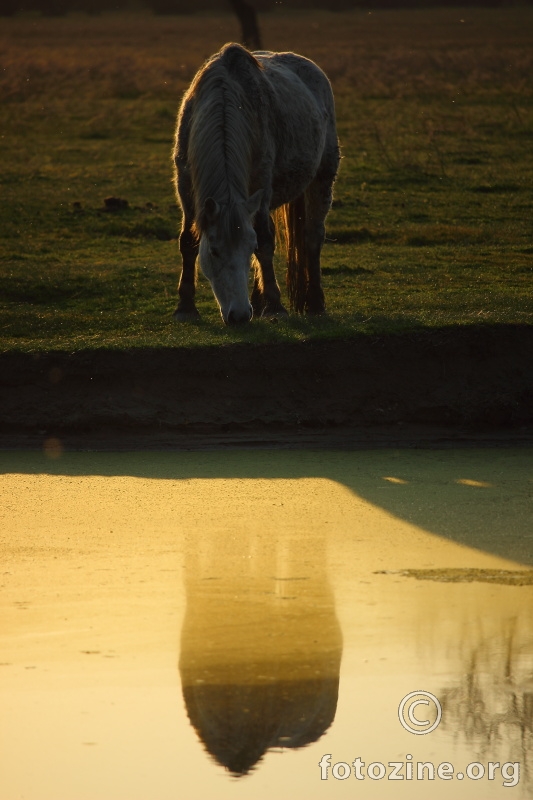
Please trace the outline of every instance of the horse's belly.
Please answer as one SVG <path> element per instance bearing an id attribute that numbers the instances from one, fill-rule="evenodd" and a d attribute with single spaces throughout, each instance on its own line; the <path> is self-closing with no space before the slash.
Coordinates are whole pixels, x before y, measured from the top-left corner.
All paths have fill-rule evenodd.
<path id="1" fill-rule="evenodd" d="M 325 130 L 317 128 L 312 139 L 308 138 L 299 144 L 291 154 L 286 150 L 281 150 L 275 163 L 272 178 L 272 208 L 276 208 L 300 196 L 314 179 L 323 160 L 325 143 Z"/>
<path id="2" fill-rule="evenodd" d="M 291 126 L 286 128 L 290 133 L 277 145 L 272 177 L 272 208 L 276 208 L 298 197 L 314 179 L 321 164 L 323 157 L 326 138 L 326 120 L 322 118 L 316 106 L 306 108 L 307 113 L 291 113 L 288 117 Z"/>
<path id="3" fill-rule="evenodd" d="M 272 196 L 271 207 L 276 208 L 299 197 L 315 177 L 323 159 L 329 129 L 334 122 L 334 109 L 329 84 L 321 71 L 312 63 L 291 54 L 282 54 L 271 58 L 277 64 L 268 64 L 268 59 L 264 60 L 276 98 L 274 117 L 270 122 L 275 144 L 275 153 L 272 176 Z M 319 85 L 311 85 L 282 63 L 286 57 L 292 65 L 303 65 Z"/>
<path id="4" fill-rule="evenodd" d="M 279 171 L 279 173 L 273 176 L 272 185 L 272 197 L 270 206 L 272 210 L 281 206 L 295 199 L 303 193 L 315 177 L 318 168 L 318 164 L 301 163 L 303 164 L 291 164 L 291 166 Z"/>

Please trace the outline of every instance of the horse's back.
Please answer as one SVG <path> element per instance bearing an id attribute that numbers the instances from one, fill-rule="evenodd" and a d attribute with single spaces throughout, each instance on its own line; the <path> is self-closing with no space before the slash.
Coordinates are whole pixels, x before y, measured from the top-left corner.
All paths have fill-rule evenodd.
<path id="1" fill-rule="evenodd" d="M 335 119 L 334 100 L 330 82 L 325 74 L 315 63 L 304 57 L 293 53 L 274 53 L 260 51 L 253 54 L 262 66 L 264 78 L 269 83 L 270 113 L 270 128 L 275 134 L 276 157 L 272 179 L 273 196 L 272 207 L 284 204 L 300 194 L 319 172 L 334 179 L 339 164 L 339 151 Z"/>
<path id="2" fill-rule="evenodd" d="M 259 52 L 254 54 L 263 68 L 263 74 L 270 87 L 270 95 L 273 100 L 278 118 L 294 129 L 299 128 L 299 122 L 307 120 L 307 125 L 304 124 L 304 130 L 316 118 L 322 126 L 327 124 L 335 130 L 335 118 L 333 94 L 330 83 L 326 75 L 315 63 L 304 57 L 290 52 L 278 53 Z"/>
<path id="3" fill-rule="evenodd" d="M 333 96 L 330 82 L 325 74 L 316 63 L 300 55 L 290 52 L 277 53 L 266 51 L 259 51 L 253 53 L 264 69 L 264 73 L 272 82 L 274 90 L 280 90 L 282 86 L 297 87 L 301 92 L 302 84 L 307 88 L 315 101 L 322 104 L 329 109 L 333 109 Z"/>
<path id="4" fill-rule="evenodd" d="M 190 204 L 189 176 L 191 153 L 190 140 L 199 111 L 198 100 L 203 96 L 209 101 L 208 87 L 213 75 L 228 75 L 230 91 L 239 97 L 238 107 L 244 109 L 250 125 L 251 168 L 249 192 L 265 188 L 273 209 L 292 200 L 301 194 L 319 172 L 334 179 L 339 161 L 339 152 L 335 121 L 334 99 L 330 83 L 323 71 L 311 60 L 291 52 L 276 53 L 267 51 L 249 52 L 239 45 L 229 44 L 211 58 L 197 74 L 183 100 L 178 121 L 174 155 L 177 172 L 177 183 L 182 205 Z"/>

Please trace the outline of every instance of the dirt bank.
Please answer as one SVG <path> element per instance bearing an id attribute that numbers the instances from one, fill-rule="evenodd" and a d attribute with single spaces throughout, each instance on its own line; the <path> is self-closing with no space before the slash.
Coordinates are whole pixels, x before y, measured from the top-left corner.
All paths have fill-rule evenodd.
<path id="1" fill-rule="evenodd" d="M 35 354 L 5 353 L 0 355 L 0 429 L 4 443 L 26 436 L 102 435 L 116 433 L 230 436 L 245 431 L 322 430 L 376 429 L 391 426 L 412 425 L 439 426 L 447 430 L 527 429 L 533 422 L 533 328 L 526 326 L 501 326 L 435 329 L 400 335 L 361 336 L 347 341 L 317 342 L 271 346 L 235 346 L 199 349 L 59 352 Z"/>

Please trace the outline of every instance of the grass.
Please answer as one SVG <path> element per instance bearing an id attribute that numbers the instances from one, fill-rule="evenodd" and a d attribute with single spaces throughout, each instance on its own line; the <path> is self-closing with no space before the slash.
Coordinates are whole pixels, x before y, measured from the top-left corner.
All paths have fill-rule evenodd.
<path id="1" fill-rule="evenodd" d="M 198 292 L 202 322 L 180 326 L 172 322 L 179 268 L 178 245 L 179 214 L 173 194 L 170 154 L 176 113 L 181 95 L 205 57 L 238 35 L 237 22 L 230 16 L 156 18 L 147 16 L 47 19 L 32 16 L 3 20 L 0 38 L 0 132 L 2 148 L 0 226 L 0 347 L 3 351 L 76 350 L 88 347 L 189 346 L 243 342 L 293 341 L 469 324 L 533 323 L 533 8 L 462 9 L 263 15 L 261 22 L 266 46 L 276 50 L 293 49 L 318 61 L 334 84 L 343 158 L 322 259 L 328 315 L 317 319 L 294 316 L 278 324 L 259 319 L 239 330 L 224 327 L 209 286 L 201 279 Z M 110 213 L 103 206 L 107 195 L 128 199 L 128 208 Z"/>

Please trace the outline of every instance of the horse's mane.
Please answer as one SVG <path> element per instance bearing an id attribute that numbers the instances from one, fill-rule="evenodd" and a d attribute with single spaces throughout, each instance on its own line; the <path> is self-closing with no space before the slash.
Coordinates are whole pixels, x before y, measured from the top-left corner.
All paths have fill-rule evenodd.
<path id="1" fill-rule="evenodd" d="M 256 59 L 240 45 L 231 44 L 225 46 L 219 55 L 208 61 L 191 87 L 189 96 L 194 98 L 194 109 L 190 132 L 188 154 L 191 170 L 195 203 L 195 232 L 199 237 L 206 228 L 205 200 L 211 197 L 219 204 L 221 231 L 228 241 L 235 242 L 245 222 L 245 202 L 248 198 L 254 128 L 252 120 L 252 102 L 258 91 L 258 81 L 262 67 Z"/>

